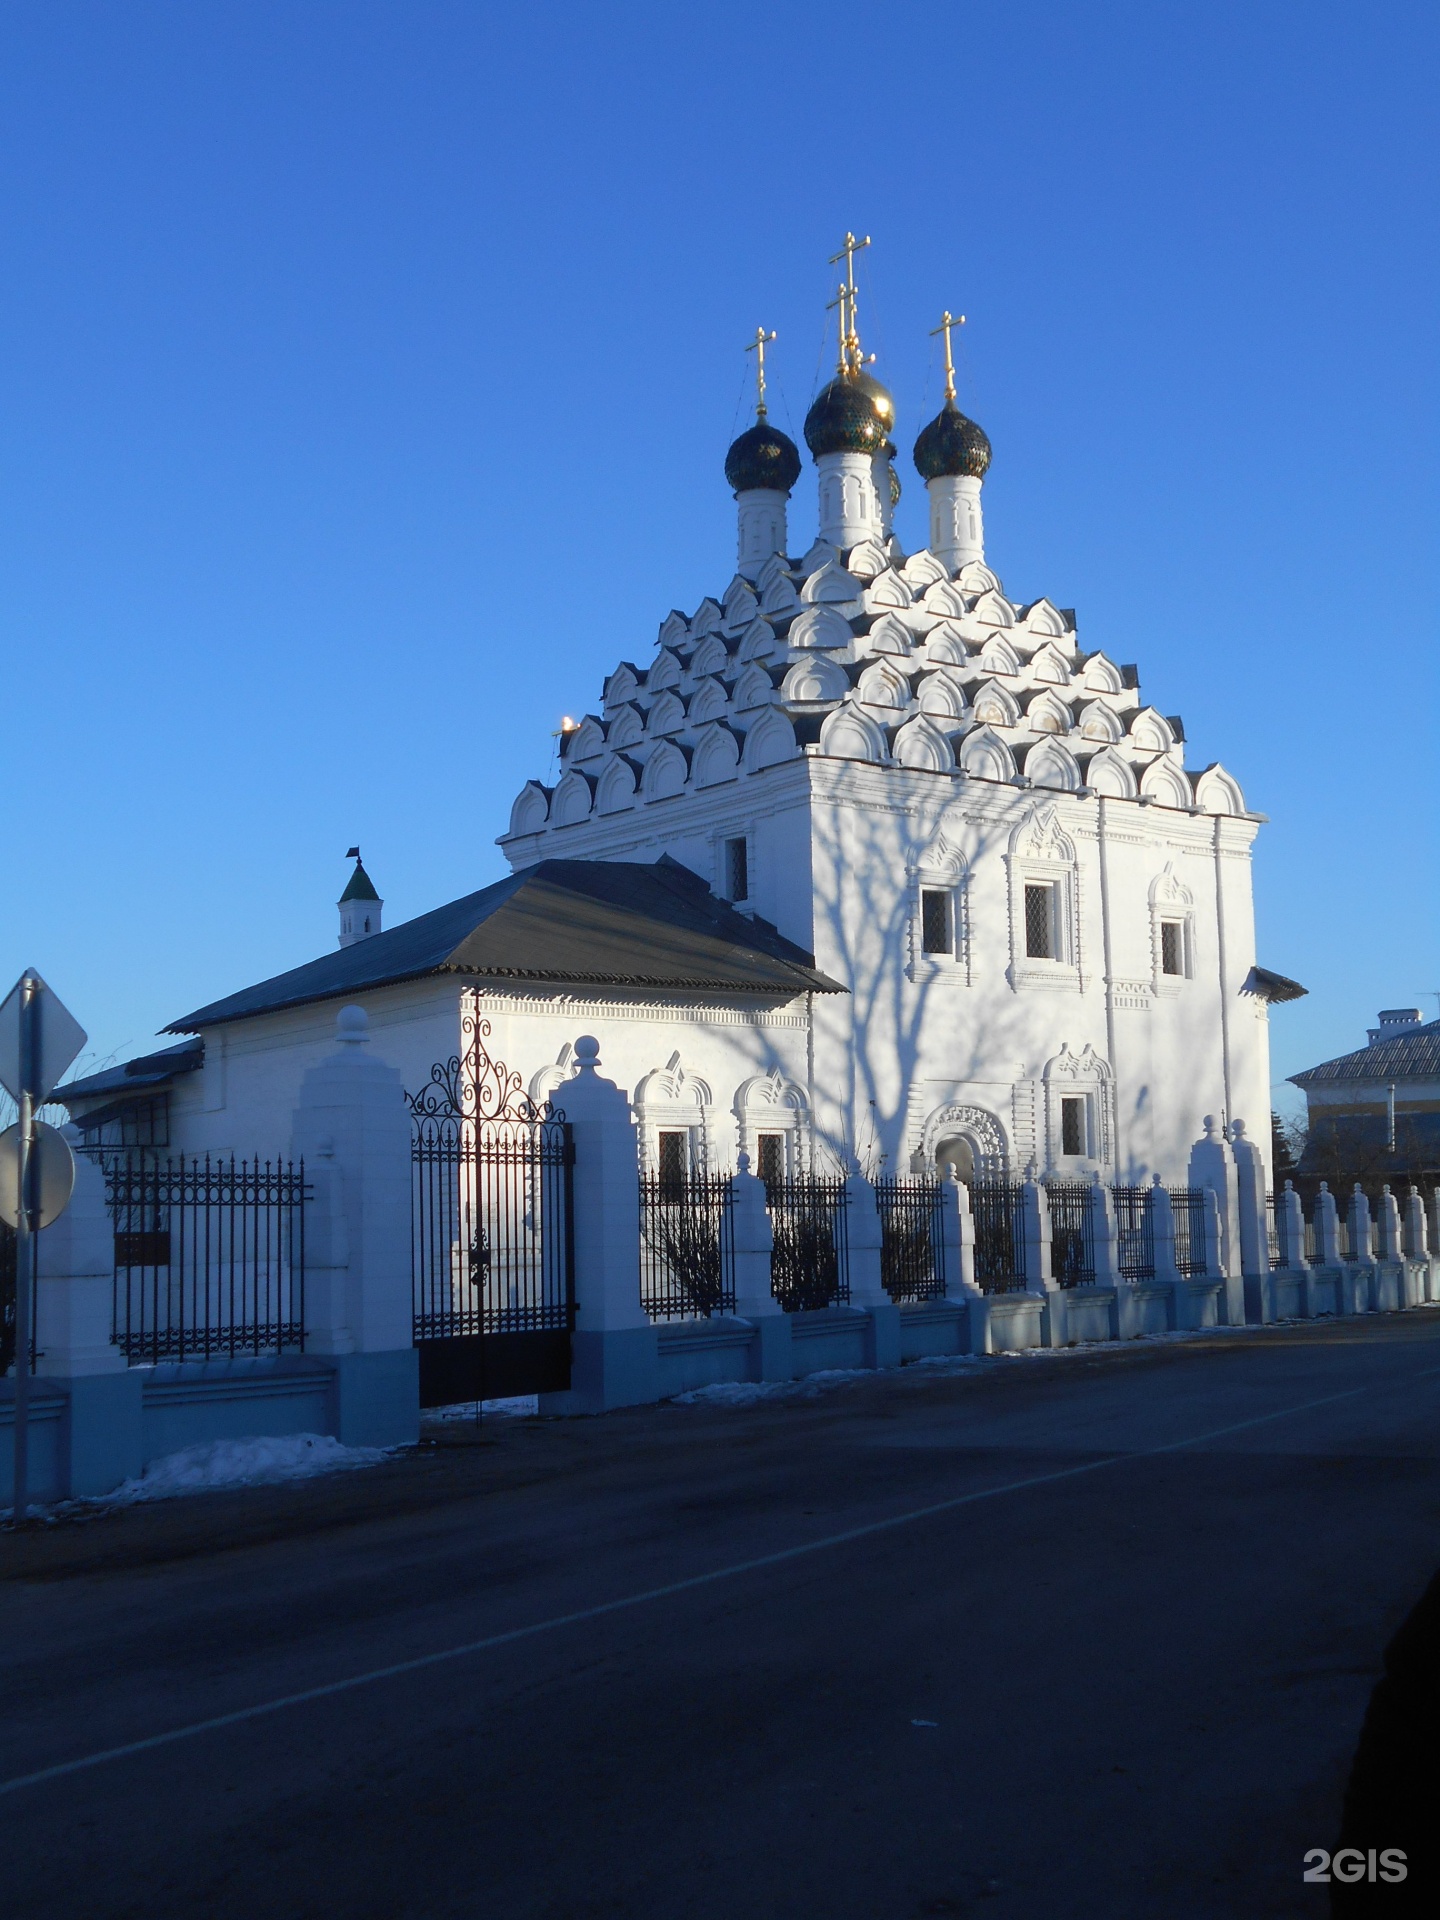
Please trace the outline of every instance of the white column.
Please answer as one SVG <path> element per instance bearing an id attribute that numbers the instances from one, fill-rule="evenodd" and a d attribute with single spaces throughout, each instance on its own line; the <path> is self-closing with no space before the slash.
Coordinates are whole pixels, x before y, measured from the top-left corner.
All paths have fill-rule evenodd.
<path id="1" fill-rule="evenodd" d="M 1423 1259 L 1430 1253 L 1423 1196 L 1418 1188 L 1412 1186 L 1406 1201 L 1404 1213 L 1404 1238 L 1405 1252 L 1412 1258 Z"/>
<path id="2" fill-rule="evenodd" d="M 336 1370 L 336 1435 L 345 1444 L 384 1446 L 411 1443 L 418 1437 L 418 1358 L 414 1347 L 411 1271 L 411 1119 L 399 1073 L 371 1054 L 368 1017 L 363 1007 L 343 1006 L 336 1016 L 336 1050 L 304 1074 L 292 1121 L 291 1155 L 315 1170 L 311 1213 L 320 1242 L 314 1321 L 307 1298 L 307 1351 L 330 1358 Z"/>
<path id="3" fill-rule="evenodd" d="M 981 480 L 968 476 L 943 476 L 927 482 L 930 505 L 930 552 L 953 573 L 970 562 L 984 560 L 983 519 L 981 501 Z"/>
<path id="4" fill-rule="evenodd" d="M 1244 1121 L 1236 1118 L 1230 1129 L 1232 1152 L 1235 1164 L 1238 1237 L 1241 1272 L 1245 1285 L 1246 1318 L 1264 1325 L 1274 1319 L 1269 1284 L 1268 1221 L 1266 1211 L 1266 1172 L 1263 1157 L 1256 1143 L 1248 1138 Z"/>
<path id="5" fill-rule="evenodd" d="M 563 1110 L 574 1140 L 573 1197 L 576 1326 L 572 1341 L 572 1386 L 570 1392 L 540 1397 L 557 1411 L 588 1412 L 655 1401 L 658 1397 L 658 1338 L 640 1303 L 640 1194 L 636 1133 L 627 1093 L 599 1075 L 599 1042 L 586 1034 L 574 1042 L 578 1073 L 563 1086 Z"/>
<path id="6" fill-rule="evenodd" d="M 1399 1204 L 1389 1186 L 1385 1185 L 1382 1190 L 1378 1218 L 1380 1247 L 1378 1256 L 1385 1261 L 1400 1261 L 1404 1256 L 1404 1250 L 1400 1209 Z"/>
<path id="7" fill-rule="evenodd" d="M 891 496 L 891 461 L 883 451 L 872 456 L 872 483 L 880 525 L 880 534 L 882 541 L 888 541 L 893 530 L 893 506 Z"/>
<path id="8" fill-rule="evenodd" d="M 731 1230 L 736 1316 L 750 1322 L 754 1330 L 750 1356 L 752 1379 L 781 1380 L 793 1377 L 793 1351 L 790 1319 L 774 1296 L 772 1286 L 773 1232 L 767 1210 L 765 1184 L 750 1172 L 750 1155 L 742 1149 L 737 1158 L 737 1171 L 731 1182 L 732 1199 Z"/>
<path id="9" fill-rule="evenodd" d="M 1313 1215 L 1314 1235 L 1317 1264 L 1327 1268 L 1339 1268 L 1342 1264 L 1339 1250 L 1338 1211 L 1335 1196 L 1329 1192 L 1328 1183 L 1321 1181 Z M 1342 1302 L 1340 1311 L 1345 1310 Z"/>
<path id="10" fill-rule="evenodd" d="M 850 1306 L 870 1314 L 867 1342 L 867 1363 L 878 1368 L 899 1366 L 899 1310 L 884 1288 L 882 1273 L 882 1225 L 876 1188 L 856 1170 L 846 1180 L 845 1230 L 847 1237 L 847 1265 Z"/>
<path id="11" fill-rule="evenodd" d="M 819 483 L 820 539 L 843 552 L 867 539 L 884 540 L 875 486 L 872 456 L 864 453 L 839 452 L 821 455 L 817 461 Z"/>
<path id="12" fill-rule="evenodd" d="M 1234 1154 L 1214 1115 L 1205 1115 L 1203 1137 L 1190 1149 L 1189 1186 L 1212 1190 L 1218 1198 L 1219 1240 L 1216 1263 L 1207 1262 L 1225 1282 L 1225 1317 L 1227 1324 L 1245 1324 L 1245 1297 L 1240 1255 L 1238 1184 Z"/>
<path id="13" fill-rule="evenodd" d="M 738 525 L 738 571 L 750 578 L 755 577 L 773 554 L 786 555 L 788 494 L 771 488 L 744 489 L 736 494 Z"/>
<path id="14" fill-rule="evenodd" d="M 1047 1195 L 1032 1166 L 1022 1184 L 1022 1234 L 1024 1271 L 1027 1291 L 1038 1295 L 1046 1305 L 1042 1320 L 1041 1343 L 1053 1347 L 1063 1346 L 1068 1338 L 1063 1290 L 1054 1283 L 1052 1268 L 1051 1222 Z"/>

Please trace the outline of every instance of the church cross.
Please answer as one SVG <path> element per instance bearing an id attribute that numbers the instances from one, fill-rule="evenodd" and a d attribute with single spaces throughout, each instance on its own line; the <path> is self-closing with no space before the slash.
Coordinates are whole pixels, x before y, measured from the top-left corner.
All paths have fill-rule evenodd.
<path id="1" fill-rule="evenodd" d="M 965 315 L 954 316 L 947 310 L 943 313 L 940 325 L 931 331 L 932 337 L 943 334 L 944 340 L 946 385 L 945 396 L 947 402 L 954 402 L 956 393 L 951 341 L 951 333 L 952 327 L 965 325 Z"/>
<path id="2" fill-rule="evenodd" d="M 840 290 L 839 301 L 841 312 L 841 371 L 859 372 L 864 363 L 859 341 L 857 320 L 858 304 L 854 273 L 854 255 L 871 245 L 870 237 L 859 238 L 847 230 L 840 252 L 829 258 L 829 264 L 838 264 L 843 257 L 846 265 L 845 281 Z"/>
<path id="3" fill-rule="evenodd" d="M 766 387 L 764 365 L 765 347 L 776 341 L 777 335 L 773 329 L 767 334 L 762 326 L 758 326 L 754 338 L 746 347 L 747 352 L 754 351 L 757 355 L 756 373 L 757 381 L 757 402 L 756 406 L 757 418 L 765 418 L 767 414 L 765 391 Z"/>

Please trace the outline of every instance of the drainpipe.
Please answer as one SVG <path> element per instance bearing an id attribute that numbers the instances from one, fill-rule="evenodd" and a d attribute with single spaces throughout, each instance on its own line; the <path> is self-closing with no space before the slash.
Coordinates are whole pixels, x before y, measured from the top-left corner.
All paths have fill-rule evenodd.
<path id="1" fill-rule="evenodd" d="M 1224 1126 L 1228 1126 L 1233 1113 L 1229 1024 L 1226 936 L 1221 859 L 1221 838 L 1222 816 L 1215 815 L 1213 841 L 1220 1004 L 1224 1101 Z"/>
<path id="2" fill-rule="evenodd" d="M 1387 1152 L 1392 1155 L 1396 1152 L 1396 1084 L 1392 1082 L 1387 1084 Z"/>

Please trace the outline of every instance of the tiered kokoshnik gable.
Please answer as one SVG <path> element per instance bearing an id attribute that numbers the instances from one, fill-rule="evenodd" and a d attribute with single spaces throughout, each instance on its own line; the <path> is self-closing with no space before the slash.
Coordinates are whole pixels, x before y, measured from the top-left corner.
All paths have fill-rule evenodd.
<path id="1" fill-rule="evenodd" d="M 554 789 L 532 780 L 515 799 L 508 838 L 529 837 L 751 775 L 804 754 L 1218 814 L 1245 812 L 1240 786 L 1221 766 L 1186 772 L 1181 723 L 1142 703 L 1136 671 L 1080 646 L 1073 613 L 1044 600 L 1015 605 L 984 560 L 980 492 L 992 449 L 983 431 L 956 407 L 948 312 L 944 317 L 947 399 L 916 440 L 915 462 L 930 495 L 930 546 L 908 557 L 889 529 L 895 499 L 892 399 L 866 370 L 856 337 L 853 274 L 841 288 L 841 366 L 811 407 L 804 429 L 820 478 L 820 536 L 799 561 L 785 555 L 787 501 L 801 467 L 797 448 L 765 417 L 762 332 L 758 422 L 733 444 L 725 464 L 739 513 L 739 570 L 722 595 L 664 619 L 649 667 L 623 661 L 604 683 L 603 708 L 562 735 L 562 774 Z"/>

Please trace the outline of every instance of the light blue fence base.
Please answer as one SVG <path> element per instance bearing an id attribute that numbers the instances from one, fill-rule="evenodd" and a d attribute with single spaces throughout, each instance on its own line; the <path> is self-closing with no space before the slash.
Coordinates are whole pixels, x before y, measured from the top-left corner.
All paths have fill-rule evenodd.
<path id="1" fill-rule="evenodd" d="M 419 1353 L 412 1348 L 329 1357 L 328 1364 L 333 1371 L 330 1406 L 330 1422 L 325 1429 L 346 1446 L 386 1448 L 416 1444 L 419 1436 Z"/>
<path id="2" fill-rule="evenodd" d="M 548 1414 L 592 1414 L 629 1406 L 655 1403 L 659 1398 L 659 1368 L 657 1328 L 650 1325 L 605 1332 L 586 1331 L 573 1333 L 571 1388 L 567 1391 L 539 1395 L 539 1411 Z"/>
<path id="3" fill-rule="evenodd" d="M 143 1472 L 149 1462 L 197 1445 L 218 1441 L 308 1433 L 335 1436 L 343 1445 L 385 1448 L 415 1443 L 419 1429 L 418 1355 L 410 1350 L 330 1357 L 276 1356 L 169 1363 L 68 1379 L 42 1376 L 32 1383 L 29 1429 L 30 1493 L 34 1504 L 105 1495 Z M 0 1506 L 6 1505 L 13 1474 L 13 1380 L 0 1381 Z"/>
<path id="4" fill-rule="evenodd" d="M 960 1302 L 944 1299 L 902 1304 L 899 1310 L 900 1340 L 900 1357 L 903 1362 L 930 1357 L 946 1356 L 967 1352 L 967 1309 Z"/>

